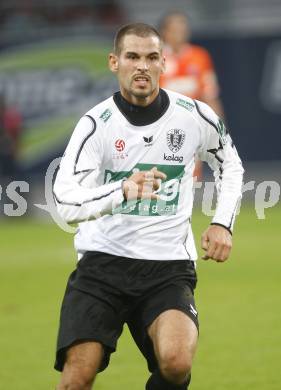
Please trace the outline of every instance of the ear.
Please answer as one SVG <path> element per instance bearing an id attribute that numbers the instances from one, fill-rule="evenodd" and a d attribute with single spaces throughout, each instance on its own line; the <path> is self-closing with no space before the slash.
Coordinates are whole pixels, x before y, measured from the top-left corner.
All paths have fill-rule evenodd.
<path id="1" fill-rule="evenodd" d="M 116 73 L 118 70 L 118 59 L 117 55 L 113 54 L 115 53 L 110 53 L 109 56 L 109 69 L 114 73 Z"/>

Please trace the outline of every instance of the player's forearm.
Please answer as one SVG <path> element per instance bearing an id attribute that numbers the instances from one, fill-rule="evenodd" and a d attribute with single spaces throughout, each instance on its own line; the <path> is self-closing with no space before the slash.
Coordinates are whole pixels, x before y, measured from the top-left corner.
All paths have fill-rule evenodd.
<path id="1" fill-rule="evenodd" d="M 216 210 L 212 222 L 226 227 L 230 231 L 232 232 L 236 214 L 237 208 L 241 199 L 242 195 L 243 168 L 240 162 L 235 162 L 225 167 L 223 174 L 220 179 L 218 179 L 216 183 L 218 192 L 218 197 Z"/>
<path id="2" fill-rule="evenodd" d="M 56 180 L 54 187 L 54 194 L 58 212 L 62 219 L 69 223 L 76 223 L 96 219 L 104 215 L 112 213 L 114 209 L 120 205 L 124 199 L 122 187 L 122 181 L 118 181 L 113 183 L 107 184 L 94 188 L 84 188 L 78 184 L 66 178 L 65 180 L 61 178 Z"/>

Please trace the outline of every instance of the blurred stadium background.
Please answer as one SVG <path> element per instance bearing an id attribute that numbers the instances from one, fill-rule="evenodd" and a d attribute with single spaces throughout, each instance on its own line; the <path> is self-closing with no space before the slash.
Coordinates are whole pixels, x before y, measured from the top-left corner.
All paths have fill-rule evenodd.
<path id="1" fill-rule="evenodd" d="M 58 377 L 52 368 L 59 308 L 67 276 L 75 265 L 75 254 L 72 248 L 73 236 L 62 231 L 56 226 L 48 213 L 35 205 L 45 203 L 45 173 L 51 161 L 62 154 L 75 123 L 84 112 L 117 89 L 116 81 L 107 68 L 107 57 L 116 28 L 126 22 L 143 21 L 157 26 L 161 16 L 174 9 L 189 13 L 193 34 L 193 41 L 207 48 L 212 55 L 218 75 L 227 123 L 245 166 L 245 183 L 251 182 L 238 218 L 234 238 L 235 246 L 231 261 L 223 266 L 198 261 L 199 285 L 197 297 L 202 323 L 199 349 L 195 364 L 192 390 L 269 390 L 280 389 L 279 363 L 281 359 L 280 346 L 280 285 L 281 273 L 279 248 L 281 211 L 280 204 L 281 161 L 281 2 L 277 0 L 209 0 L 193 1 L 145 0 L 141 2 L 128 2 L 123 0 L 1 0 L 0 5 L 0 96 L 5 99 L 12 128 L 14 122 L 16 146 L 13 170 L 1 169 L 0 234 L 1 249 L 0 262 L 0 390 L 53 389 Z M 147 374 L 144 362 L 125 332 L 109 369 L 97 379 L 96 389 L 143 389 Z M 209 219 L 200 213 L 202 192 L 199 188 L 196 193 L 196 206 L 194 226 L 198 238 Z M 14 179 L 29 182 L 29 188 L 20 190 L 25 210 L 22 214 L 18 208 L 19 199 L 12 190 L 6 194 L 7 187 Z M 4 204 L 8 204 L 15 216 L 10 218 Z M 263 207 L 268 207 L 265 211 L 265 219 L 261 219 Z M 264 196 L 256 196 L 257 187 Z"/>

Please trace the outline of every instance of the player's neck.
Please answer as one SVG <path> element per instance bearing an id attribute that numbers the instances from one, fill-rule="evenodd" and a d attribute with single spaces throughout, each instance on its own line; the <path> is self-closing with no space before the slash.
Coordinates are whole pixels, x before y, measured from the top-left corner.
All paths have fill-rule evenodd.
<path id="1" fill-rule="evenodd" d="M 113 96 L 114 101 L 120 111 L 130 123 L 136 126 L 145 126 L 155 122 L 163 116 L 167 110 L 170 102 L 167 93 L 163 90 L 160 89 L 160 92 L 152 103 L 146 106 L 135 105 L 126 100 L 121 94 L 120 92 L 115 93 Z"/>

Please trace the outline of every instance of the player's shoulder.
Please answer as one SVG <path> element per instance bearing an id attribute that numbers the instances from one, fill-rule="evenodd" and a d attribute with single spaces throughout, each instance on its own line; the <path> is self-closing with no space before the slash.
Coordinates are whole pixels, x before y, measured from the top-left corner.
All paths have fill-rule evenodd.
<path id="1" fill-rule="evenodd" d="M 104 130 L 108 127 L 108 123 L 113 113 L 113 98 L 112 96 L 97 104 L 82 115 L 79 120 L 75 128 L 76 132 L 83 136 L 89 134 L 93 134 L 97 135 L 100 134 L 104 134 Z"/>
<path id="2" fill-rule="evenodd" d="M 193 99 L 185 95 L 166 89 L 164 89 L 166 93 L 167 93 L 169 97 L 170 103 L 176 107 L 179 107 L 200 116 L 204 119 L 208 119 L 209 121 L 216 122 L 218 118 L 218 117 L 212 108 L 207 104 L 199 100 Z"/>
<path id="3" fill-rule="evenodd" d="M 219 118 L 213 109 L 207 104 L 206 103 L 199 100 L 194 99 L 193 101 L 195 106 L 196 112 L 202 119 L 210 124 L 216 124 L 219 119 Z"/>
<path id="4" fill-rule="evenodd" d="M 100 124 L 105 123 L 109 120 L 113 113 L 114 107 L 113 101 L 113 97 L 112 96 L 108 98 L 99 103 L 93 107 L 84 114 L 85 117 L 89 117 L 90 118 L 97 123 L 97 122 L 102 123 Z"/>
<path id="5" fill-rule="evenodd" d="M 195 108 L 195 104 L 192 98 L 189 97 L 184 95 L 177 92 L 166 89 L 163 90 L 168 94 L 168 95 L 170 102 L 170 104 L 174 105 L 175 107 L 179 107 L 184 109 L 190 112 L 194 110 Z"/>

